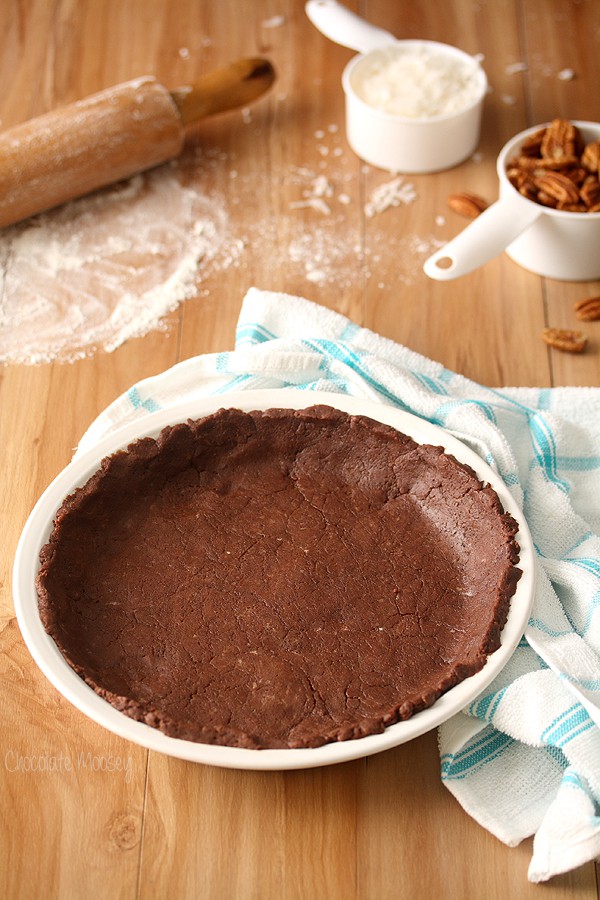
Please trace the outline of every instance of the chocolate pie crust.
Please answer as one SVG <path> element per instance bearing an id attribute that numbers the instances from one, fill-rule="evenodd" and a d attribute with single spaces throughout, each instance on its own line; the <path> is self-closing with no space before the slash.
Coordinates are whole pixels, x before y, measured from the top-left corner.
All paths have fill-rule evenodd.
<path id="1" fill-rule="evenodd" d="M 517 523 L 503 509 L 496 493 L 469 468 L 436 446 L 424 445 L 386 425 L 325 406 L 300 410 L 278 409 L 248 412 L 225 408 L 205 418 L 165 428 L 157 439 L 145 438 L 103 460 L 97 472 L 61 504 L 49 542 L 42 548 L 36 584 L 42 623 L 72 668 L 102 697 L 123 713 L 178 739 L 247 748 L 306 748 L 372 734 L 433 704 L 441 694 L 482 668 L 488 655 L 497 649 L 518 579 Z"/>

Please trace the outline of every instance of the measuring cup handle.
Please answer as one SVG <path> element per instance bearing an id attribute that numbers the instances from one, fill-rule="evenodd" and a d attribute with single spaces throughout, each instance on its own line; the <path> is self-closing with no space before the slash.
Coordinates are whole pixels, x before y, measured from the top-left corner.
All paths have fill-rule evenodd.
<path id="1" fill-rule="evenodd" d="M 426 260 L 423 267 L 426 274 L 433 279 L 441 281 L 451 280 L 469 273 L 498 255 L 531 224 L 542 214 L 543 208 L 533 203 L 525 204 L 519 196 L 514 198 L 503 198 L 490 206 L 458 235 Z"/>
<path id="2" fill-rule="evenodd" d="M 396 38 L 390 33 L 372 25 L 335 0 L 308 0 L 305 6 L 305 11 L 309 19 L 322 34 L 337 44 L 364 53 L 390 43 L 396 43 Z"/>

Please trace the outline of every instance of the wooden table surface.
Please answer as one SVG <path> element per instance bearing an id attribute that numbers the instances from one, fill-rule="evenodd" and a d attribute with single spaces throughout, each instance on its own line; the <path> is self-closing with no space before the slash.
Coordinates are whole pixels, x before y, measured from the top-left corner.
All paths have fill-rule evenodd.
<path id="1" fill-rule="evenodd" d="M 0 896 L 10 898 L 362 898 L 598 898 L 598 883 L 593 863 L 540 887 L 526 882 L 532 841 L 509 850 L 471 820 L 441 784 L 435 732 L 375 757 L 318 770 L 272 773 L 230 771 L 173 760 L 128 743 L 87 720 L 53 689 L 32 661 L 19 632 L 12 605 L 11 566 L 19 534 L 37 497 L 69 460 L 81 434 L 105 406 L 134 383 L 195 354 L 231 349 L 242 298 L 249 286 L 300 294 L 489 386 L 600 385 L 600 322 L 586 325 L 590 345 L 582 356 L 549 351 L 539 337 L 544 326 L 575 327 L 574 301 L 600 292 L 600 283 L 561 283 L 530 274 L 503 255 L 458 281 L 442 284 L 429 281 L 420 269 L 426 255 L 466 224 L 445 206 L 449 192 L 465 190 L 496 199 L 495 158 L 504 141 L 523 128 L 556 117 L 599 119 L 600 4 L 595 0 L 365 0 L 351 7 L 396 35 L 445 41 L 482 56 L 492 89 L 486 99 L 480 148 L 472 159 L 446 173 L 405 177 L 417 195 L 411 202 L 366 217 L 365 202 L 391 175 L 361 164 L 346 145 L 340 75 L 352 53 L 325 40 L 305 18 L 302 0 L 5 0 L 0 6 L 0 116 L 3 128 L 116 83 L 150 72 L 171 88 L 241 56 L 265 55 L 273 61 L 279 77 L 269 95 L 250 108 L 206 121 L 191 135 L 189 154 L 206 195 L 220 197 L 240 250 L 236 263 L 199 271 L 195 294 L 167 317 L 167 327 L 76 362 L 4 366 L 0 371 L 2 535 L 0 697 L 2 722 Z M 21 771 L 14 760 L 48 755 L 72 759 L 87 754 L 126 762 L 126 771 L 106 772 L 84 767 L 53 773 Z M 320 175 L 336 188 L 326 211 L 303 201 L 317 195 Z"/>

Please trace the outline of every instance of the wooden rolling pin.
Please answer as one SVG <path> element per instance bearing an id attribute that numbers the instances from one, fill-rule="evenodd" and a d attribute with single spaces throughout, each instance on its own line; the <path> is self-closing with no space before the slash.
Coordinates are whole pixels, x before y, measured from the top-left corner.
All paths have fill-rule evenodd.
<path id="1" fill-rule="evenodd" d="M 144 77 L 109 88 L 82 100 L 23 123 L 0 135 L 0 227 L 6 226 L 162 163 L 179 155 L 183 146 L 186 128 L 207 116 L 245 105 L 263 94 L 275 80 L 272 64 L 261 57 L 241 60 L 208 74 L 192 85 L 170 91 L 151 77 Z"/>

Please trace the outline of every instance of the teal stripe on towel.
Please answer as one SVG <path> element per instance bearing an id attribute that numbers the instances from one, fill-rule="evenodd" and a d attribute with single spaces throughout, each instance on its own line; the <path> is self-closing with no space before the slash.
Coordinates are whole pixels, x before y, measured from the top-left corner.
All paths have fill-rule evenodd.
<path id="1" fill-rule="evenodd" d="M 143 408 L 149 412 L 155 412 L 162 408 L 156 401 L 151 398 L 142 399 L 137 388 L 133 387 L 127 392 L 127 396 L 133 407 L 137 409 Z"/>
<path id="2" fill-rule="evenodd" d="M 303 340 L 302 343 L 309 348 L 344 363 L 358 374 L 373 388 L 396 406 L 406 411 L 412 411 L 400 398 L 383 384 L 375 379 L 364 366 L 360 357 L 346 346 L 341 346 L 331 341 L 318 339 L 319 340 Z"/>
<path id="3" fill-rule="evenodd" d="M 509 686 L 507 686 L 498 691 L 493 693 L 473 702 L 468 710 L 473 714 L 479 718 L 491 721 Z"/>
<path id="4" fill-rule="evenodd" d="M 448 397 L 448 389 L 436 379 L 421 373 L 413 372 L 413 376 L 425 387 L 435 394 L 440 394 Z"/>
<path id="5" fill-rule="evenodd" d="M 594 726 L 593 722 L 585 710 L 581 705 L 577 704 L 568 709 L 554 720 L 549 727 L 544 730 L 541 735 L 541 741 L 558 747 L 562 747 L 585 731 Z"/>
<path id="6" fill-rule="evenodd" d="M 585 472 L 592 471 L 600 467 L 600 456 L 581 457 L 577 456 L 556 456 L 557 468 L 573 471 Z"/>
<path id="7" fill-rule="evenodd" d="M 589 572 L 600 579 L 600 561 L 594 558 L 586 557 L 571 558 L 567 557 L 563 560 L 577 566 Z"/>
<path id="8" fill-rule="evenodd" d="M 567 494 L 569 489 L 568 483 L 558 476 L 557 465 L 557 459 L 555 439 L 552 431 L 542 415 L 535 413 L 529 416 L 529 422 L 535 455 L 539 465 L 543 470 L 547 478 L 553 482 Z"/>
<path id="9" fill-rule="evenodd" d="M 247 323 L 239 326 L 236 331 L 236 343 L 262 343 L 277 339 L 277 336 L 267 328 L 257 323 Z"/>
<path id="10" fill-rule="evenodd" d="M 474 770 L 478 769 L 494 760 L 499 756 L 510 746 L 515 743 L 514 739 L 505 734 L 493 730 L 487 736 L 464 750 L 454 755 L 448 754 L 442 755 L 441 766 L 443 780 L 456 780 L 465 778 L 472 774 Z"/>
<path id="11" fill-rule="evenodd" d="M 445 403 L 436 409 L 435 415 L 431 420 L 438 424 L 444 425 L 449 415 L 459 409 L 466 407 L 475 407 L 479 409 L 489 421 L 496 424 L 496 417 L 493 406 L 481 400 L 468 400 L 452 400 Z"/>
<path id="12" fill-rule="evenodd" d="M 561 637 L 572 634 L 572 629 L 567 629 L 560 631 L 551 628 L 545 623 L 539 619 L 530 618 L 528 624 L 529 627 L 533 627 L 550 637 Z"/>
<path id="13" fill-rule="evenodd" d="M 240 375 L 235 377 L 229 381 L 223 386 L 215 390 L 213 394 L 218 395 L 223 394 L 229 392 L 230 390 L 238 388 L 249 381 L 253 376 L 249 375 Z"/>

